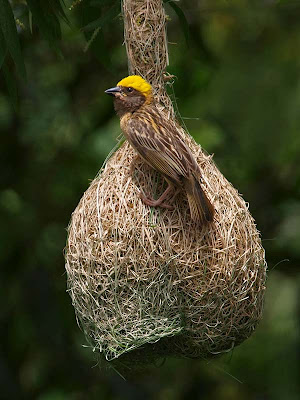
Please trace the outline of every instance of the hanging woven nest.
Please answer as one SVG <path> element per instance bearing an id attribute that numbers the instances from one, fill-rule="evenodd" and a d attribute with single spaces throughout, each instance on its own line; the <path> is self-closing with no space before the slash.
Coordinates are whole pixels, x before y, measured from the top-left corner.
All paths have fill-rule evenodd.
<path id="1" fill-rule="evenodd" d="M 69 290 L 79 323 L 92 346 L 110 360 L 125 356 L 129 359 L 143 361 L 163 355 L 170 355 L 206 358 L 230 350 L 250 336 L 261 318 L 265 288 L 266 266 L 264 251 L 255 223 L 244 200 L 220 172 L 212 160 L 189 135 L 181 131 L 201 169 L 203 180 L 202 186 L 215 208 L 214 222 L 202 227 L 197 226 L 191 221 L 189 209 L 185 195 L 177 195 L 174 211 L 146 206 L 139 197 L 140 191 L 158 197 L 166 187 L 162 177 L 141 160 L 137 161 L 133 172 L 130 165 L 136 154 L 127 141 L 115 152 L 84 194 L 71 218 L 65 255 Z M 133 8 L 127 21 L 132 21 L 133 11 L 140 12 L 140 8 Z M 127 1 L 123 7 L 137 3 L 141 6 L 141 2 Z M 131 71 L 142 73 L 136 65 Z M 172 109 L 167 104 L 166 108 L 173 115 Z M 135 55 L 134 60 L 142 59 Z"/>
<path id="2" fill-rule="evenodd" d="M 203 172 L 204 179 L 203 186 L 215 207 L 216 213 L 214 223 L 202 228 L 196 227 L 191 221 L 189 208 L 185 196 L 177 196 L 174 211 L 145 206 L 139 197 L 140 190 L 157 195 L 163 191 L 163 182 L 159 175 L 143 162 L 137 163 L 133 176 L 130 167 L 135 153 L 126 142 L 110 159 L 102 172 L 91 184 L 72 215 L 66 252 L 66 265 L 69 289 L 78 318 L 84 331 L 91 340 L 92 345 L 110 360 L 149 343 L 154 343 L 163 338 L 175 336 L 172 341 L 172 352 L 178 355 L 207 357 L 211 354 L 229 350 L 250 336 L 261 317 L 266 273 L 264 254 L 259 235 L 246 203 L 218 170 L 209 156 L 205 156 L 200 147 L 187 136 L 190 147 Z"/>

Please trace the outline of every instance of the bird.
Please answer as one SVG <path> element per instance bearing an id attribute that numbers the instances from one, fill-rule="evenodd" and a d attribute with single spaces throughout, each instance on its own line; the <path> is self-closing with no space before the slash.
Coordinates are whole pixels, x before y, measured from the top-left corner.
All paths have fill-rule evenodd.
<path id="1" fill-rule="evenodd" d="M 180 133 L 177 123 L 171 119 L 162 111 L 158 107 L 159 102 L 155 99 L 151 85 L 139 75 L 131 75 L 118 82 L 116 86 L 105 90 L 105 93 L 114 97 L 114 108 L 120 119 L 120 127 L 125 137 L 144 161 L 163 176 L 168 185 L 160 197 L 156 200 L 141 193 L 140 196 L 142 201 L 149 206 L 173 209 L 172 203 L 181 190 L 186 194 L 190 210 L 191 218 L 197 225 L 205 225 L 214 220 L 214 208 L 201 186 L 202 177 L 200 168 L 189 147 Z"/>

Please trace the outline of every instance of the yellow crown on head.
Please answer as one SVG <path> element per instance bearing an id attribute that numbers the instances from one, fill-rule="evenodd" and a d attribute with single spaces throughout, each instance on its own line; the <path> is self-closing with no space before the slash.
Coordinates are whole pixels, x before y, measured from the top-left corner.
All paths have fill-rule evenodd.
<path id="1" fill-rule="evenodd" d="M 150 84 L 140 76 L 136 75 L 132 75 L 125 78 L 118 82 L 117 86 L 131 87 L 136 90 L 140 92 L 147 98 L 152 96 L 152 88 Z"/>

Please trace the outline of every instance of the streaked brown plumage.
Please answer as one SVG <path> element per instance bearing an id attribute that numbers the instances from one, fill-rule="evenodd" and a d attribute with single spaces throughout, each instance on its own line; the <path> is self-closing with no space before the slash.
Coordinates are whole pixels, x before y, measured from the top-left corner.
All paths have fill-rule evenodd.
<path id="1" fill-rule="evenodd" d="M 179 133 L 175 122 L 167 118 L 165 114 L 156 107 L 152 94 L 151 86 L 139 76 L 129 76 L 118 83 L 115 88 L 108 89 L 106 93 L 113 95 L 115 109 L 120 118 L 121 129 L 128 140 L 134 148 L 147 163 L 162 174 L 168 183 L 168 187 L 158 200 L 151 199 L 144 196 L 140 196 L 146 205 L 159 206 L 167 208 L 173 208 L 170 204 L 180 190 L 185 190 L 188 200 L 192 219 L 199 224 L 204 224 L 213 220 L 214 209 L 201 187 L 201 171 L 191 151 Z M 166 202 L 167 198 L 171 196 L 172 191 L 173 195 L 168 204 Z"/>

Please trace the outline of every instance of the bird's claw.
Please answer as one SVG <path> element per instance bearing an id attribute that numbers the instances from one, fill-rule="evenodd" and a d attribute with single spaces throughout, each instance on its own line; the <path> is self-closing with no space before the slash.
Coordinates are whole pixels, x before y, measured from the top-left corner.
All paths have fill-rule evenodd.
<path id="1" fill-rule="evenodd" d="M 148 197 L 141 193 L 140 192 L 140 197 L 141 199 L 144 203 L 145 204 L 149 206 L 156 207 L 160 207 L 165 208 L 169 210 L 174 210 L 174 206 L 170 205 L 159 200 L 161 199 L 156 200 L 150 197 L 150 196 Z"/>

